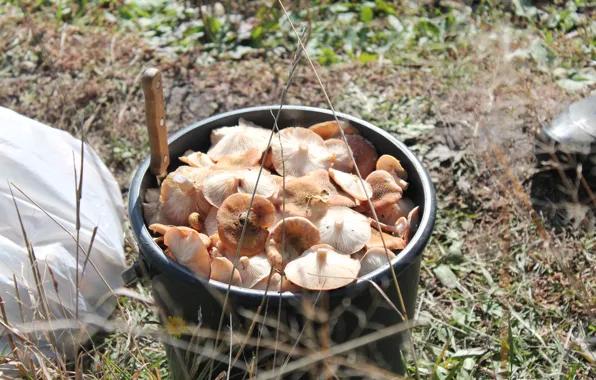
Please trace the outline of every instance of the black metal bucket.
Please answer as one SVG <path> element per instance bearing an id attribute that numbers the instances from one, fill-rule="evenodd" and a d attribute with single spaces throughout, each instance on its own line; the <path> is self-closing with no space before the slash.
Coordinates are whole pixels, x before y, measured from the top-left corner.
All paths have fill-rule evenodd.
<path id="1" fill-rule="evenodd" d="M 277 321 L 279 304 L 281 303 L 281 325 L 290 327 L 280 335 L 278 351 L 264 344 L 259 348 L 258 365 L 273 355 L 284 360 L 288 353 L 281 348 L 294 345 L 300 332 L 304 332 L 295 353 L 303 347 L 302 356 L 313 353 L 309 350 L 308 331 L 304 330 L 306 318 L 305 301 L 324 303 L 330 312 L 331 347 L 344 342 L 401 322 L 401 318 L 385 297 L 403 312 L 389 266 L 384 266 L 346 287 L 323 293 L 279 294 L 270 290 L 260 314 L 264 316 L 266 308 L 269 320 Z M 142 213 L 142 196 L 145 190 L 157 186 L 156 178 L 149 172 L 149 157 L 142 164 L 134 177 L 129 194 L 129 217 L 140 252 L 141 262 L 136 264 L 136 273 L 142 272 L 151 277 L 154 297 L 162 313 L 162 318 L 179 317 L 190 324 L 200 324 L 201 328 L 217 331 L 222 311 L 222 301 L 228 285 L 208 282 L 193 275 L 190 271 L 167 258 L 153 239 L 145 225 Z M 409 188 L 406 193 L 422 209 L 419 227 L 407 246 L 392 262 L 402 294 L 408 317 L 413 318 L 415 309 L 422 253 L 434 228 L 436 209 L 434 188 L 427 172 L 421 163 L 407 147 L 382 130 L 356 117 L 338 113 L 338 118 L 351 122 L 377 149 L 379 154 L 390 154 L 399 160 L 408 173 Z M 181 130 L 169 139 L 171 170 L 179 165 L 178 159 L 186 150 L 205 151 L 210 147 L 210 130 L 220 127 L 237 125 L 239 117 L 271 129 L 279 106 L 272 105 L 236 110 L 211 117 Z M 366 363 L 401 375 L 405 371 L 401 355 L 408 332 L 402 332 L 342 353 L 341 378 L 379 377 L 373 373 L 364 376 L 361 366 L 353 363 Z M 203 349 L 204 355 L 194 355 L 166 344 L 170 365 L 175 379 L 194 378 L 215 378 L 219 373 L 228 369 L 227 350 L 213 364 L 215 368 L 210 376 L 204 371 L 209 355 L 207 349 Z M 255 313 L 263 302 L 264 292 L 232 286 L 222 330 L 228 330 L 231 318 L 234 331 L 244 333 L 249 330 L 252 320 L 250 312 Z M 334 119 L 330 111 L 313 107 L 283 106 L 278 127 L 305 126 Z M 256 350 L 253 344 L 248 343 L 238 362 L 240 368 L 232 368 L 231 378 L 244 378 Z M 269 324 L 260 324 L 252 333 L 255 337 L 261 334 L 261 342 L 277 340 L 275 328 Z M 299 378 L 309 372 L 310 368 L 297 369 L 282 378 Z M 377 284 L 386 295 L 381 293 L 369 280 Z M 267 370 L 257 367 L 260 374 Z M 133 271 L 128 270 L 127 281 Z M 297 357 L 292 355 L 290 363 Z M 206 346 L 204 340 L 199 346 Z"/>

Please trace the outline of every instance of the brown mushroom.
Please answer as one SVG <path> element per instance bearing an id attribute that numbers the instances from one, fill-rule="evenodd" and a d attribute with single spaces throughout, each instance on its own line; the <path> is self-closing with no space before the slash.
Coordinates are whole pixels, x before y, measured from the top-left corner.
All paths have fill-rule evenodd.
<path id="1" fill-rule="evenodd" d="M 374 248 L 384 248 L 383 240 L 386 248 L 390 250 L 400 250 L 406 247 L 406 240 L 386 233 L 382 232 L 382 239 L 377 228 L 371 228 L 371 237 L 365 246 L 367 250 Z"/>
<path id="2" fill-rule="evenodd" d="M 355 280 L 360 269 L 360 265 L 359 261 L 352 259 L 349 255 L 345 255 L 338 252 L 331 246 L 324 244 L 320 244 L 314 246 L 307 250 L 298 258 L 292 261 L 287 264 L 284 271 L 288 279 L 293 283 L 304 288 L 312 290 L 330 290 L 339 288 L 347 285 Z"/>
<path id="3" fill-rule="evenodd" d="M 357 135 L 346 135 L 346 139 L 353 153 L 356 165 L 362 178 L 366 178 L 372 171 L 374 171 L 378 155 L 376 150 L 372 143 L 361 136 Z"/>
<path id="4" fill-rule="evenodd" d="M 300 255 L 307 249 L 320 242 L 320 236 L 319 231 L 315 225 L 307 219 L 302 217 L 289 217 L 278 222 L 273 228 L 266 245 L 266 251 L 269 261 L 275 269 L 282 270 L 287 263 Z"/>
<path id="5" fill-rule="evenodd" d="M 371 199 L 372 204 L 375 209 L 382 208 L 395 203 L 400 199 L 401 199 L 403 190 L 397 184 L 393 178 L 387 171 L 378 170 L 371 173 L 365 180 L 371 185 L 373 193 Z"/>
<path id="6" fill-rule="evenodd" d="M 331 166 L 331 168 L 348 173 L 351 173 L 354 167 L 354 163 L 350 154 L 351 150 L 349 146 L 341 139 L 330 139 L 325 141 L 325 144 L 328 149 L 335 154 L 334 160 Z"/>
<path id="7" fill-rule="evenodd" d="M 372 198 L 373 192 L 372 187 L 366 181 L 362 181 L 355 175 L 347 173 L 333 169 L 329 169 L 329 174 L 336 184 L 344 190 L 348 194 L 358 200 L 363 201 L 367 201 L 367 196 Z"/>
<path id="8" fill-rule="evenodd" d="M 345 121 L 339 120 L 339 126 L 336 120 L 331 121 L 323 122 L 315 124 L 308 128 L 310 130 L 314 132 L 318 135 L 325 140 L 341 136 L 340 126 L 343 131 L 345 135 L 358 135 L 359 131 L 349 123 Z"/>
<path id="9" fill-rule="evenodd" d="M 371 231 L 369 222 L 367 217 L 346 207 L 337 206 L 335 207 L 330 207 L 324 217 L 317 221 L 316 225 L 319 230 L 321 243 L 328 244 L 335 248 L 338 252 L 346 254 L 351 254 L 358 251 L 364 247 L 371 237 Z"/>
<path id="10" fill-rule="evenodd" d="M 251 202 L 251 195 L 247 194 L 233 194 L 226 199 L 222 204 L 217 213 L 218 234 L 222 244 L 228 249 L 234 252 L 237 251 L 244 225 L 246 222 L 246 227 L 242 242 L 240 249 L 240 255 L 247 256 L 253 256 L 258 254 L 264 252 L 265 246 L 269 233 L 267 228 L 271 226 L 274 220 L 275 210 L 274 206 L 264 197 L 256 194 L 249 213 L 249 206 Z"/>
<path id="11" fill-rule="evenodd" d="M 285 210 L 287 216 L 298 216 L 306 218 L 312 221 L 320 219 L 327 211 L 328 206 L 327 202 L 329 194 L 322 186 L 301 177 L 302 178 L 296 178 L 286 183 L 285 190 Z M 284 195 L 280 194 L 277 198 L 284 199 Z"/>
<path id="12" fill-rule="evenodd" d="M 408 213 L 416 206 L 409 198 L 404 198 L 399 199 L 396 203 L 391 203 L 383 207 L 377 208 L 375 210 L 380 222 L 390 225 L 395 225 L 398 219 L 402 217 L 407 217 Z M 370 213 L 369 216 L 373 216 Z"/>
<path id="13" fill-rule="evenodd" d="M 272 159 L 275 169 L 280 175 L 289 175 L 300 177 L 318 169 L 328 169 L 331 165 L 335 156 L 331 151 L 327 149 L 322 138 L 308 129 L 294 127 L 283 129 L 273 138 L 272 149 L 273 154 Z M 282 148 L 283 150 L 283 162 L 282 159 Z"/>
<path id="14" fill-rule="evenodd" d="M 409 229 L 408 233 L 410 236 L 414 234 L 419 226 L 421 214 L 420 216 L 420 210 L 419 206 L 418 206 L 413 209 L 412 209 L 408 215 L 408 221 Z"/>
<path id="15" fill-rule="evenodd" d="M 210 279 L 221 282 L 225 284 L 229 284 L 231 278 L 231 284 L 236 286 L 243 287 L 242 279 L 238 270 L 234 267 L 232 262 L 225 257 L 213 257 L 211 265 L 211 274 Z"/>

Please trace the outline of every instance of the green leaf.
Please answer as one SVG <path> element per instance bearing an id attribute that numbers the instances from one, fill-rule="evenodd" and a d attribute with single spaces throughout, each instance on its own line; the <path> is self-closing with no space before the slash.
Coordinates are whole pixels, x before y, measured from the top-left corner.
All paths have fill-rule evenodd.
<path id="1" fill-rule="evenodd" d="M 373 20 L 374 18 L 374 13 L 372 7 L 366 6 L 362 8 L 360 14 L 360 20 L 363 22 L 367 23 Z"/>
<path id="2" fill-rule="evenodd" d="M 378 59 L 378 55 L 376 54 L 372 54 L 367 52 L 362 52 L 358 58 L 358 61 L 364 64 L 368 63 L 369 62 L 374 61 Z"/>
<path id="3" fill-rule="evenodd" d="M 555 62 L 557 57 L 553 49 L 541 40 L 537 40 L 539 39 L 533 41 L 530 47 L 530 52 L 532 57 L 536 62 L 540 68 L 549 68 L 553 66 Z"/>
<path id="4" fill-rule="evenodd" d="M 397 13 L 393 7 L 390 4 L 383 0 L 376 0 L 375 2 L 376 6 L 376 10 L 382 13 L 390 15 L 394 15 Z"/>
<path id="5" fill-rule="evenodd" d="M 325 47 L 320 50 L 323 54 L 322 56 L 318 58 L 319 63 L 323 65 L 330 65 L 339 62 L 339 60 L 336 55 L 334 51 L 329 48 Z"/>

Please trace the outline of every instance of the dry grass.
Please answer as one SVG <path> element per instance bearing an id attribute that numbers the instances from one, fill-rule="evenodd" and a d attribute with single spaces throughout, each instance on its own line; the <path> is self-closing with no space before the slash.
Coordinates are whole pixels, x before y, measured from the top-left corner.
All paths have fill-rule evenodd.
<path id="1" fill-rule="evenodd" d="M 478 46 L 450 64 L 415 67 L 371 64 L 349 64 L 317 70 L 337 111 L 358 115 L 394 133 L 420 155 L 435 183 L 439 205 L 437 227 L 424 256 L 415 322 L 425 321 L 414 329 L 413 339 L 422 378 L 595 378 L 595 359 L 582 339 L 596 334 L 595 308 L 594 235 L 577 230 L 557 232 L 544 228 L 527 204 L 529 180 L 534 171 L 533 135 L 569 102 L 585 93 L 567 93 L 555 84 L 550 73 L 537 71 L 529 60 L 506 61 L 505 55 L 528 44 L 529 34 L 511 35 L 509 43 L 488 38 L 492 32 L 509 33 L 511 29 L 494 27 L 471 40 Z M 138 77 L 143 68 L 157 65 L 163 72 L 170 133 L 212 114 L 252 105 L 276 103 L 285 84 L 288 60 L 265 61 L 259 58 L 207 66 L 194 62 L 192 53 L 173 59 L 157 55 L 139 36 L 118 28 L 68 26 L 39 11 L 31 14 L 37 33 L 32 31 L 13 6 L 8 5 L 0 16 L 0 45 L 5 47 L 0 63 L 0 104 L 43 122 L 73 132 L 79 119 L 89 126 L 87 139 L 117 176 L 124 195 L 136 166 L 148 153 L 148 141 L 144 130 L 143 97 Z M 81 355 L 81 371 L 76 371 L 73 363 L 58 365 L 44 357 L 36 367 L 39 376 L 60 377 L 118 378 L 166 378 L 170 375 L 161 341 L 171 341 L 172 331 L 159 327 L 156 308 L 137 299 L 123 296 L 110 326 Z M 327 359 L 332 363 L 345 362 L 340 345 L 325 353 L 317 352 L 317 340 L 306 339 L 306 348 L 292 349 L 299 331 L 288 330 L 278 339 L 265 338 L 253 344 L 265 347 L 272 344 L 285 355 L 295 350 L 302 361 L 288 365 L 285 369 Z M 298 69 L 286 103 L 328 107 L 312 71 L 304 65 Z M 457 283 L 453 289 L 440 282 L 436 268 L 445 265 L 456 275 Z M 237 344 L 244 336 L 233 337 L 224 326 L 221 331 L 222 354 L 227 358 L 230 339 Z M 152 296 L 146 282 L 135 284 L 135 290 L 144 297 Z M 276 309 L 259 311 L 270 319 L 270 328 L 274 330 Z M 21 355 L 14 352 L 4 360 L 22 364 Z M 41 45 L 54 62 L 54 70 L 43 59 Z M 178 326 L 182 333 L 198 333 L 189 326 Z M 126 246 L 129 262 L 136 257 L 131 246 Z M 27 340 L 22 332 L 12 331 L 15 339 Z M 63 98 L 57 86 L 68 89 Z M 275 377 L 274 370 L 260 375 Z"/>

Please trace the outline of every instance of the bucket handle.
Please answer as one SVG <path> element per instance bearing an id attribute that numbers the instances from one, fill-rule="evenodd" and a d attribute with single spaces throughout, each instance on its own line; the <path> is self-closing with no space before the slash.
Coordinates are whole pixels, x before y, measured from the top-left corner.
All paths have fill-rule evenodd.
<path id="1" fill-rule="evenodd" d="M 165 114 L 165 108 L 162 77 L 160 70 L 153 68 L 148 68 L 143 72 L 141 81 L 145 99 L 145 106 L 146 120 L 151 152 L 150 167 L 150 171 L 160 179 L 163 179 L 167 174 L 167 169 L 170 163 L 169 150 L 167 140 L 167 128 Z"/>

